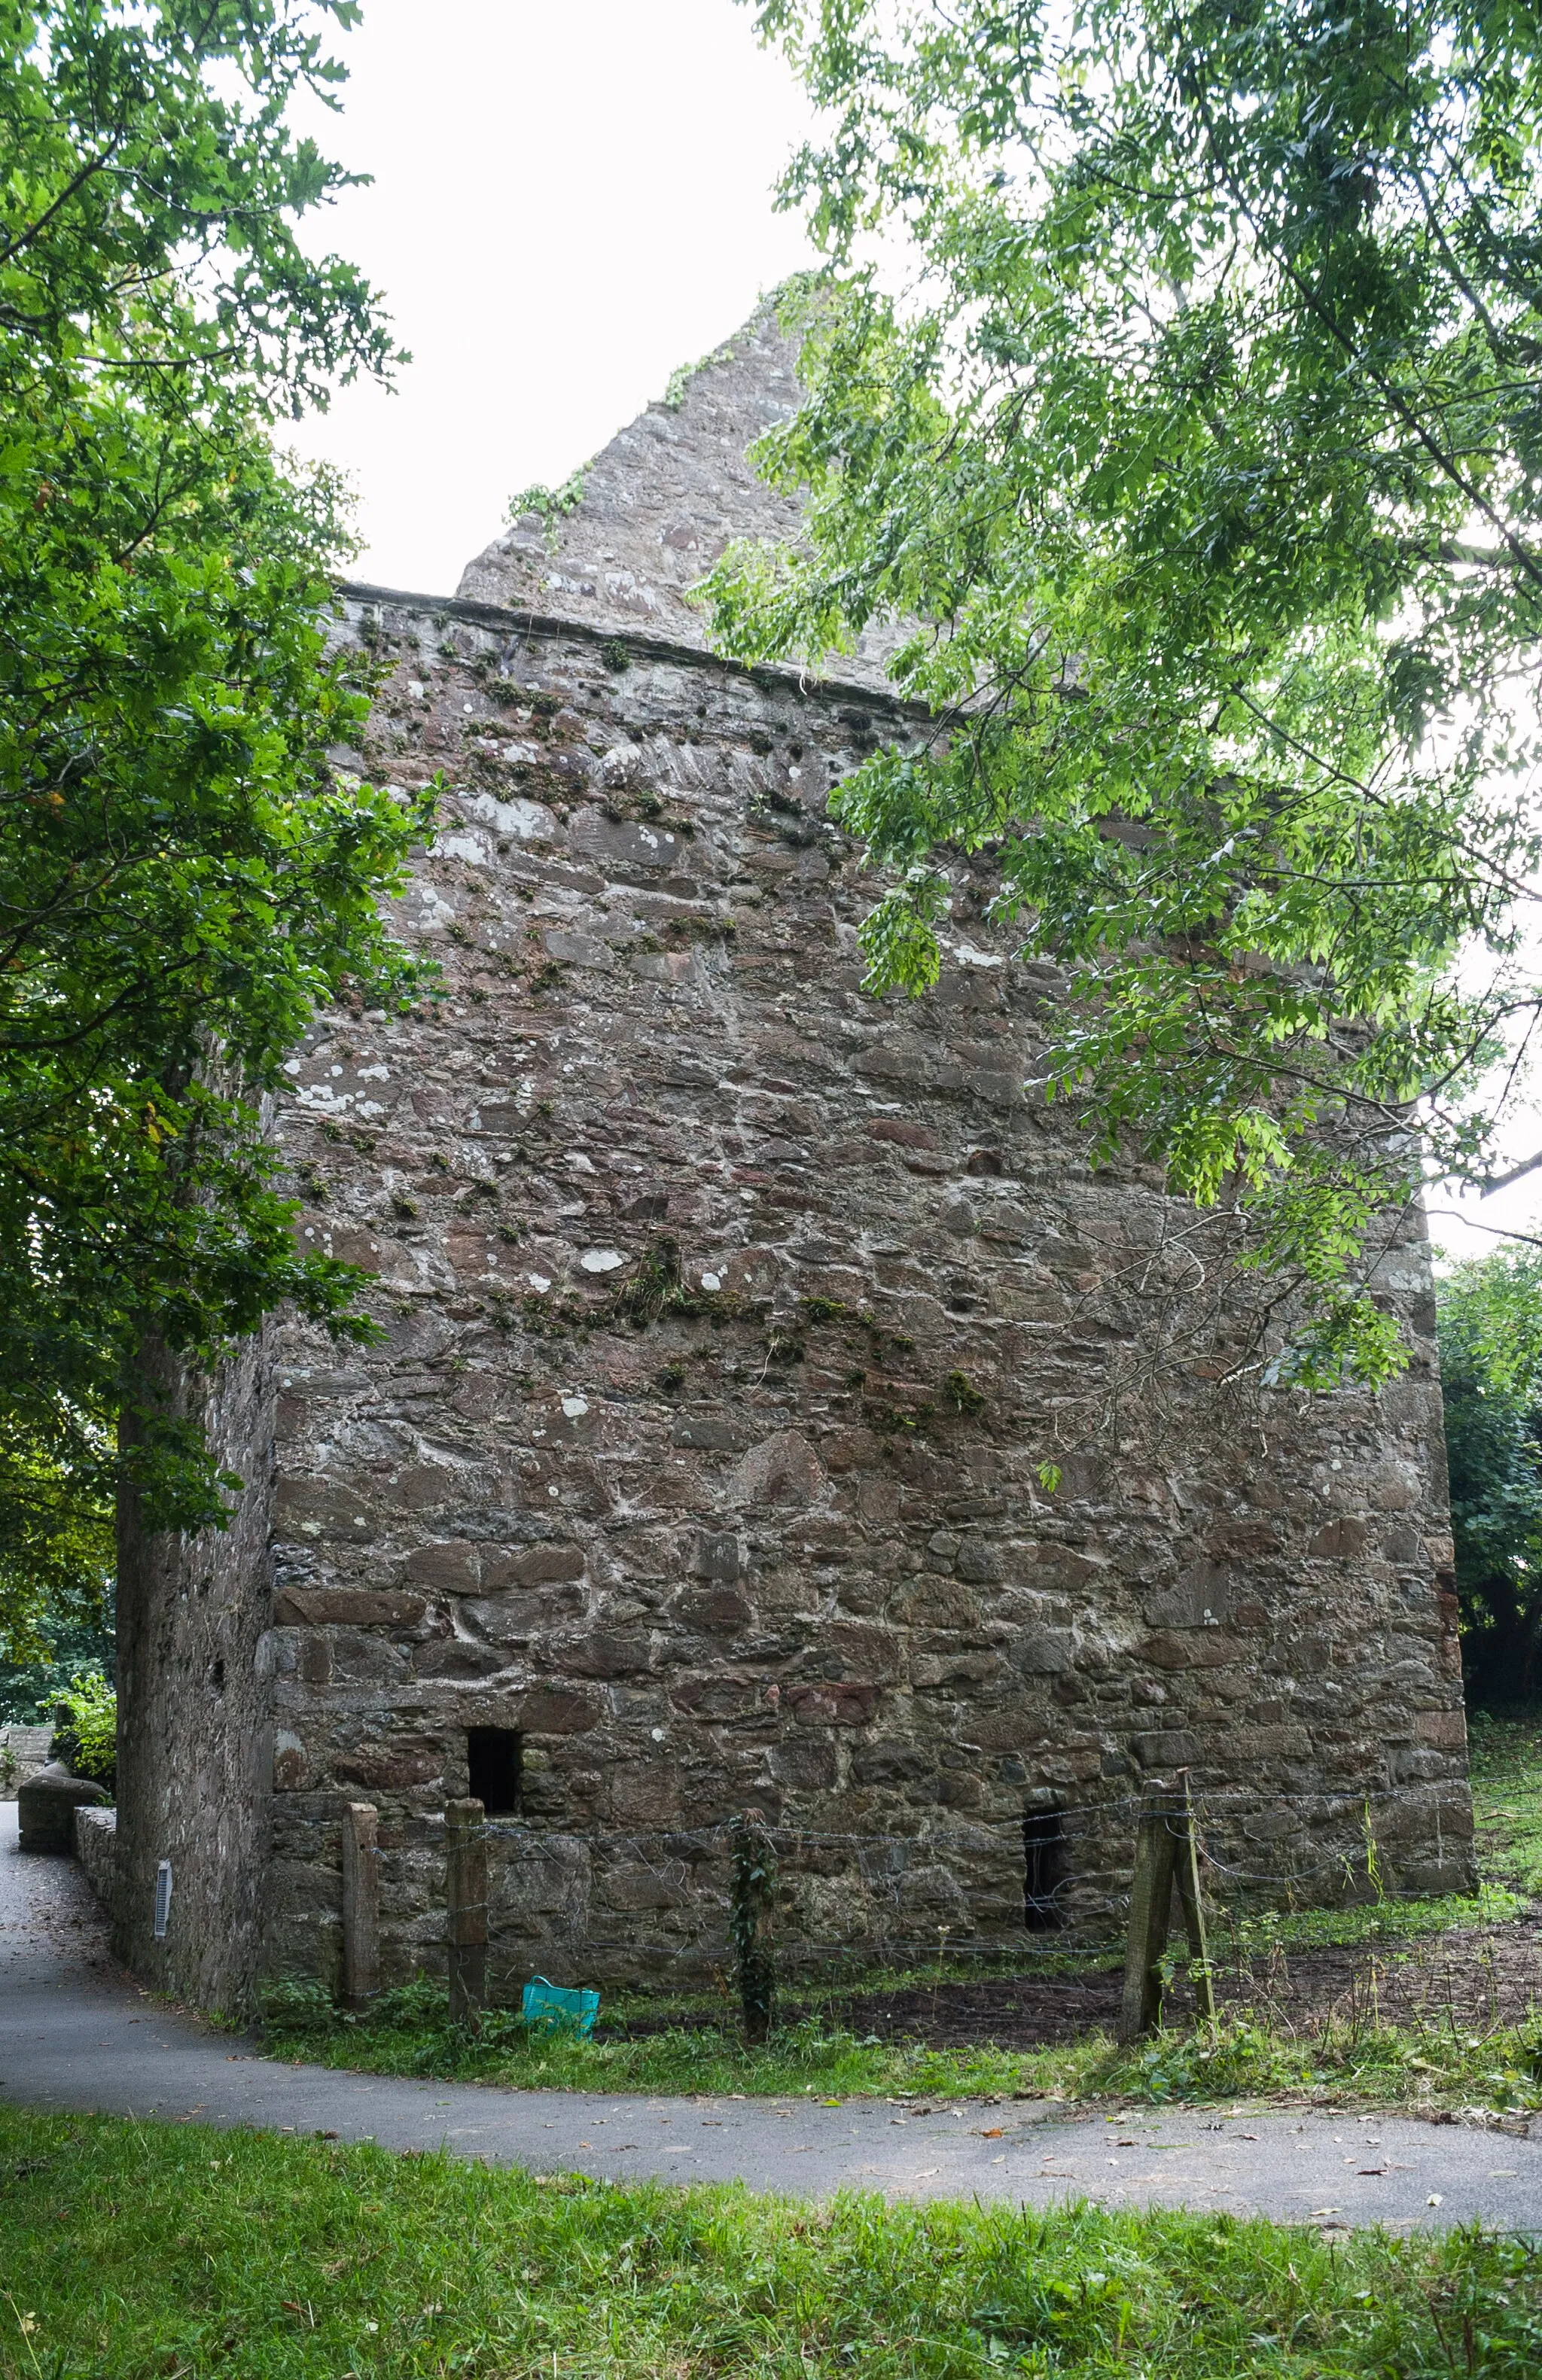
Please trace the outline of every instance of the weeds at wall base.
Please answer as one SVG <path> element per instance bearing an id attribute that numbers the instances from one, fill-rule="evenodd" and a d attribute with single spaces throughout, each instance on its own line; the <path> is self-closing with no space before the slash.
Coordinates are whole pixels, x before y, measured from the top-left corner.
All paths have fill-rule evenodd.
<path id="1" fill-rule="evenodd" d="M 1131 2047 L 1098 2031 L 1067 2046 L 1019 2053 L 985 2045 L 957 2050 L 863 2037 L 816 2013 L 774 2028 L 763 2046 L 749 2048 L 729 2023 L 679 2025 L 630 2039 L 572 2040 L 530 2034 L 513 2010 L 487 2010 L 475 2032 L 451 2022 L 444 1987 L 422 1977 L 387 1994 L 362 2018 L 339 2014 L 315 1985 L 285 1985 L 269 1997 L 266 2036 L 276 2053 L 349 2070 L 482 2082 L 503 2086 L 718 2095 L 1059 2099 L 1067 2104 L 1110 2099 L 1155 2106 L 1267 2098 L 1295 2104 L 1370 2104 L 1418 2112 L 1480 2108 L 1500 2116 L 1542 2108 L 1542 2026 L 1504 2027 L 1481 2035 L 1368 2025 L 1295 2041 L 1243 2017 L 1225 2016 L 1214 2031 L 1174 2025 Z"/>
<path id="2" fill-rule="evenodd" d="M 1486 1881 L 1476 1897 L 1373 1901 L 1331 1909 L 1263 1912 L 1231 1920 L 1215 1911 L 1210 1951 L 1223 1986 L 1228 1970 L 1264 1969 L 1264 2005 L 1227 2010 L 1213 2039 L 1176 2020 L 1153 2039 L 1122 2049 L 1099 2030 L 1068 2045 L 1027 2051 L 998 2048 L 987 2040 L 947 2048 L 868 2033 L 851 2012 L 858 1995 L 970 1984 L 1010 1972 L 1005 1956 L 961 1956 L 956 1947 L 923 1968 L 893 1961 L 783 1980 L 783 2018 L 762 2047 L 748 2051 L 724 1993 L 606 1990 L 600 2037 L 589 2042 L 531 2041 L 513 2011 L 489 2010 L 476 2038 L 449 2023 L 445 1986 L 424 1976 L 383 1994 L 365 2019 L 343 2018 L 317 1983 L 283 1983 L 270 1991 L 264 2015 L 274 2048 L 335 2067 L 530 2086 L 764 2095 L 984 2096 L 1188 2105 L 1240 2098 L 1518 2116 L 1542 2107 L 1542 1967 L 1536 2010 L 1511 2008 L 1511 2022 L 1469 2022 L 1454 2007 L 1415 2022 L 1383 2022 L 1389 1980 L 1443 1941 L 1512 1925 L 1542 1886 L 1542 1778 L 1537 1722 L 1479 1720 L 1474 1726 L 1474 1787 Z M 1334 1949 L 1367 1953 L 1367 1987 L 1343 2010 L 1305 2026 L 1268 1998 L 1271 1974 L 1289 1975 L 1292 1961 Z M 1087 1949 L 1036 1953 L 1034 1974 L 1066 1980 L 1088 1970 Z"/>

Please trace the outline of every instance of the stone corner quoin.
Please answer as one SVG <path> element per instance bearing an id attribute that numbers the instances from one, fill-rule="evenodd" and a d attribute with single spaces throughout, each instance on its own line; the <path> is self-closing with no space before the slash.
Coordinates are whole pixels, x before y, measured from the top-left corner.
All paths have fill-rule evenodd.
<path id="1" fill-rule="evenodd" d="M 337 765 L 406 788 L 441 770 L 450 795 L 395 922 L 442 965 L 444 996 L 406 1017 L 339 1011 L 294 1056 L 277 1120 L 309 1245 L 363 1267 L 385 1342 L 357 1353 L 281 1320 L 206 1395 L 214 1438 L 248 1488 L 224 1536 L 127 1539 L 122 1568 L 126 1702 L 115 1914 L 119 1949 L 141 1972 L 203 2005 L 244 2007 L 263 1975 L 339 1976 L 343 1806 L 379 1809 L 383 1979 L 445 1970 L 444 1803 L 480 1787 L 493 1809 L 490 1973 L 500 1995 L 536 1969 L 562 1980 L 698 1973 L 724 1959 L 728 1816 L 753 1806 L 788 1828 L 777 1930 L 789 1956 L 1024 1943 L 1047 1917 L 1106 1933 L 1128 1888 L 1135 1800 L 1150 1780 L 1190 1769 L 1223 1894 L 1324 1898 L 1366 1887 L 1367 1846 L 1384 1888 L 1455 1890 L 1471 1881 L 1472 1828 L 1426 1246 L 1410 1235 L 1383 1269 L 1415 1347 L 1409 1373 L 1378 1399 L 1353 1392 L 1232 1417 L 1175 1353 L 1166 1451 L 1072 1454 L 1053 1495 L 1039 1481 L 1056 1414 L 1090 1412 L 1139 1318 L 1172 1204 L 1138 1164 L 1091 1174 L 1063 1115 L 1026 1091 L 1054 975 L 1010 959 L 961 868 L 942 983 L 920 1003 L 865 998 L 855 931 L 875 888 L 825 813 L 827 793 L 878 741 L 921 731 L 862 660 L 841 684 L 713 658 L 674 591 L 723 540 L 721 462 L 762 425 L 748 354 L 728 355 L 616 442 L 557 554 L 517 530 L 474 565 L 458 600 L 348 588 L 339 627 L 390 665 L 362 749 Z M 165 1938 L 152 1930 L 160 1861 L 175 1876 Z"/>

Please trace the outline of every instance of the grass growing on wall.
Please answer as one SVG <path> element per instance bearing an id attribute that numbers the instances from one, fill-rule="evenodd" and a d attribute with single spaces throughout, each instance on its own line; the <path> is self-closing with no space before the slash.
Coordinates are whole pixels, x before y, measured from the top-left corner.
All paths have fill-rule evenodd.
<path id="1" fill-rule="evenodd" d="M 1107 2380 L 1226 2380 L 1254 2373 L 1289 2380 L 1362 2380 L 1453 2373 L 1518 2380 L 1542 2367 L 1542 2266 L 1533 2244 L 1479 2234 L 1337 2237 L 1216 2215 L 899 2205 L 851 2196 L 820 2208 L 722 2188 L 628 2187 L 501 2173 L 447 2159 L 184 2126 L 0 2114 L 0 2372 L 6 2380 L 445 2380 L 449 2374 L 532 2380 L 997 2380 L 1005 2373 Z"/>

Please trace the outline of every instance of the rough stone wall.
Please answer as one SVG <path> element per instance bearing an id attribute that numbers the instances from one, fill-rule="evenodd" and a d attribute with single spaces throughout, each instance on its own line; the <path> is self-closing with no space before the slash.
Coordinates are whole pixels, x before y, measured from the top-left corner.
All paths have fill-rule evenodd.
<path id="1" fill-rule="evenodd" d="M 116 1809 L 80 1804 L 73 1813 L 74 1851 L 97 1900 L 109 1912 L 113 1909 L 116 1843 Z"/>
<path id="2" fill-rule="evenodd" d="M 119 1506 L 117 1637 L 118 1727 L 116 1846 L 111 1884 L 115 1954 L 156 1987 L 201 2007 L 238 2013 L 248 2010 L 260 1959 L 259 1916 L 266 1862 L 271 1748 L 267 1547 L 273 1485 L 273 1399 L 265 1338 L 259 1337 L 212 1382 L 184 1378 L 165 1354 L 146 1353 L 145 1372 L 167 1396 L 196 1404 L 222 1465 L 246 1481 L 226 1530 L 187 1536 L 144 1529 L 130 1498 Z M 153 1935 L 156 1870 L 162 1859 L 172 1864 L 173 1889 L 167 1934 L 158 1942 Z"/>
<path id="3" fill-rule="evenodd" d="M 19 1789 L 47 1763 L 53 1731 L 52 1723 L 37 1726 L 12 1723 L 0 1727 L 0 1801 L 16 1801 Z"/>
<path id="4" fill-rule="evenodd" d="M 386 1976 L 441 1960 L 442 1803 L 468 1789 L 467 1729 L 518 1729 L 525 1756 L 518 1836 L 495 1845 L 495 1974 L 616 1975 L 723 1954 L 723 1846 L 700 1831 L 750 1803 L 808 1834 L 789 1870 L 784 1930 L 821 1946 L 1024 1938 L 1024 1817 L 1062 1810 L 1065 1915 L 1106 1922 L 1129 1875 L 1132 1794 L 1187 1764 L 1232 1868 L 1328 1890 L 1334 1859 L 1364 1860 L 1366 1797 L 1391 1885 L 1450 1889 L 1469 1876 L 1471 1827 L 1426 1250 L 1411 1231 L 1382 1281 L 1415 1332 L 1413 1369 L 1379 1399 L 1345 1394 L 1222 1427 L 1206 1404 L 1177 1455 L 1071 1459 L 1054 1493 L 1039 1478 L 1046 1412 L 1095 1400 L 1120 1348 L 1130 1249 L 1157 1249 L 1176 1210 L 1139 1166 L 1091 1177 L 1059 1114 L 1025 1094 L 1050 974 L 1008 962 L 963 905 L 939 990 L 917 1005 L 864 999 L 854 932 L 873 889 L 822 814 L 829 786 L 902 717 L 872 696 L 730 668 L 699 652 L 594 625 L 352 590 L 349 627 L 395 664 L 359 765 L 407 783 L 446 771 L 445 826 L 399 919 L 444 965 L 446 999 L 410 1018 L 340 1014 L 296 1058 L 283 1126 L 312 1243 L 367 1267 L 386 1342 L 342 1358 L 302 1328 L 276 1334 L 274 1848 L 263 1950 L 269 1970 L 336 1973 L 340 1803 L 366 1796 L 381 1807 Z"/>
<path id="5" fill-rule="evenodd" d="M 722 348 L 685 377 L 676 395 L 651 405 L 583 468 L 581 496 L 570 510 L 549 517 L 527 513 L 467 565 L 457 590 L 460 598 L 613 629 L 650 633 L 693 650 L 706 650 L 704 617 L 688 593 L 733 537 L 783 542 L 798 539 L 802 516 L 796 499 L 767 487 L 746 460 L 746 450 L 763 432 L 791 417 L 801 401 L 796 343 L 782 334 L 771 306 L 765 306 Z M 898 640 L 895 629 L 879 622 L 864 631 L 855 653 L 840 661 L 842 682 L 885 692 L 884 656 Z"/>

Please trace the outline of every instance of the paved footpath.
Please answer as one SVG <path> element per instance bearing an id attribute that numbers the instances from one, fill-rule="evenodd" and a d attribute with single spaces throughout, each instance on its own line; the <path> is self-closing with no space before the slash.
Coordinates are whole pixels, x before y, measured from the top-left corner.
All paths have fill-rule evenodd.
<path id="1" fill-rule="evenodd" d="M 863 2098 L 826 2107 L 806 2097 L 767 2100 L 525 2091 L 372 2076 L 281 2061 L 154 2001 L 112 1965 L 96 1906 L 75 1863 L 17 1851 L 15 1803 L 0 1804 L 0 2105 L 43 2111 L 87 2111 L 372 2140 L 395 2150 L 433 2148 L 539 2171 L 703 2182 L 740 2180 L 754 2189 L 820 2198 L 848 2187 L 900 2198 L 962 2197 L 1042 2204 L 1085 2196 L 1108 2205 L 1178 2204 L 1315 2223 L 1318 2228 L 1445 2226 L 1479 2217 L 1495 2228 L 1542 2232 L 1542 2140 L 1475 2127 L 1330 2112 L 1252 2113 L 1237 2107 L 1068 2117 L 1041 2102 L 941 2103 L 925 2111 Z"/>

